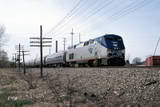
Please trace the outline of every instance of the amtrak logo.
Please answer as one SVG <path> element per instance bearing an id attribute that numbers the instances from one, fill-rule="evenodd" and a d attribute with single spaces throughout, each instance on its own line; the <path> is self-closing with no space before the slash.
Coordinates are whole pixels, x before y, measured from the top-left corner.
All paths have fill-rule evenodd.
<path id="1" fill-rule="evenodd" d="M 93 48 L 88 48 L 88 50 L 90 53 L 91 55 L 93 51 Z"/>
<path id="2" fill-rule="evenodd" d="M 114 47 L 117 47 L 119 45 L 117 44 L 113 44 Z"/>
<path id="3" fill-rule="evenodd" d="M 116 42 L 112 42 L 113 46 L 116 47 L 118 46 L 118 43 Z"/>

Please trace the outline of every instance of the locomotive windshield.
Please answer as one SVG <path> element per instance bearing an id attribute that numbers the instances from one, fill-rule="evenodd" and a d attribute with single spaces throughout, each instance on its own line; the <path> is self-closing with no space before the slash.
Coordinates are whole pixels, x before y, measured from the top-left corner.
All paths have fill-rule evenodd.
<path id="1" fill-rule="evenodd" d="M 123 41 L 123 40 L 120 36 L 112 34 L 107 34 L 101 37 L 97 38 L 96 37 L 96 41 L 102 45 L 103 46 L 109 49 L 114 49 L 118 50 L 125 49 L 125 47 Z"/>
<path id="2" fill-rule="evenodd" d="M 105 40 L 107 47 L 107 48 L 112 49 L 124 49 L 124 46 L 122 38 L 117 36 L 118 37 L 109 37 L 111 38 L 106 37 Z"/>
<path id="3" fill-rule="evenodd" d="M 122 41 L 122 39 L 120 38 L 104 38 L 107 40 L 118 42 L 118 41 Z"/>

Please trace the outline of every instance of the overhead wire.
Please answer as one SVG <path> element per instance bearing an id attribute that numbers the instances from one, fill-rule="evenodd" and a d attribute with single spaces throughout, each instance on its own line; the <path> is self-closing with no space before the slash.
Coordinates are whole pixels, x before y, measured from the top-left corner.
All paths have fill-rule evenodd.
<path id="1" fill-rule="evenodd" d="M 96 14 L 106 7 L 112 4 L 115 0 L 106 0 L 108 1 L 104 0 L 106 1 L 102 3 L 104 4 L 101 3 L 102 6 L 99 5 L 93 9 L 92 8 L 92 12 L 86 16 L 83 22 L 80 23 L 82 23 L 86 22 L 88 19 Z M 66 26 L 62 26 L 61 29 L 65 27 Z M 63 24 L 66 25 L 68 23 Z M 71 21 L 70 19 L 68 22 Z M 91 7 L 92 7 L 92 6 L 91 5 Z M 86 9 L 86 11 L 87 11 L 87 10 Z M 57 34 L 56 33 L 56 35 L 57 35 Z"/>
<path id="2" fill-rule="evenodd" d="M 99 12 L 103 9 L 112 4 L 115 0 L 111 0 L 108 2 L 104 3 L 104 5 L 103 5 L 99 8 L 97 10 L 93 11 L 94 12 L 90 14 L 90 16 L 89 14 L 85 20 L 86 21 L 93 16 Z"/>
<path id="3" fill-rule="evenodd" d="M 113 3 L 115 3 L 113 2 L 117 0 L 111 0 L 111 1 L 104 3 L 104 5 L 99 8 L 88 16 L 87 15 L 87 19 L 86 17 L 85 20 L 78 25 L 80 27 L 84 24 L 92 17 L 101 11 L 105 8 Z"/>
<path id="4" fill-rule="evenodd" d="M 82 23 L 80 24 L 81 26 L 86 22 L 93 16 L 95 15 L 103 9 L 114 3 L 115 0 L 109 0 L 111 1 L 108 0 L 102 3 L 101 1 L 101 5 L 99 5 L 94 9 L 91 10 L 94 12 L 92 12 L 86 16 L 84 20 L 80 22 Z M 53 34 L 55 35 L 59 35 L 64 33 L 57 33 L 59 34 Z M 64 26 L 61 27 L 61 28 L 62 29 Z M 66 28 L 68 27 L 66 26 L 65 26 Z M 78 24 L 78 26 L 79 26 L 79 25 Z M 83 28 L 84 28 L 84 27 L 83 26 Z"/>
<path id="5" fill-rule="evenodd" d="M 56 31 L 57 33 L 57 30 L 61 29 L 65 26 L 64 25 L 66 25 L 66 23 L 67 22 L 68 23 L 72 18 L 72 16 L 73 18 L 75 14 L 79 12 L 78 11 L 82 9 L 88 0 L 85 0 L 85 2 L 81 3 L 78 8 L 75 8 L 77 9 L 73 12 L 72 13 L 72 14 L 68 16 L 65 22 L 62 22 L 64 23 L 60 25 L 55 29 L 51 29 L 53 30 L 49 32 L 53 34 L 52 35 L 54 34 L 54 36 L 55 36 L 60 34 L 55 34 Z M 67 34 L 65 33 L 63 33 L 63 34 Z M 94 0 L 96 1 L 98 0 Z M 84 11 L 83 13 L 85 13 Z M 64 27 L 68 27 L 66 26 Z M 80 6 L 81 6 L 81 7 L 80 8 Z M 53 33 L 53 32 L 54 32 L 55 33 Z M 69 35 L 69 32 L 68 33 Z M 48 32 L 48 34 L 49 34 L 49 33 Z M 61 34 L 62 34 L 62 33 L 61 33 Z"/>
<path id="6" fill-rule="evenodd" d="M 93 5 L 89 7 L 89 8 L 87 7 L 87 9 L 82 10 L 84 6 L 88 4 L 86 3 L 88 0 L 86 0 L 85 4 L 83 3 L 84 4 L 83 7 L 79 8 L 79 12 L 81 12 L 82 11 L 82 13 L 74 12 L 67 21 L 63 23 L 63 25 L 58 28 L 58 29 L 56 29 L 57 32 L 58 30 L 62 30 L 64 27 L 68 27 L 70 25 L 68 23 L 72 21 L 73 22 L 74 19 L 76 19 L 78 16 L 77 15 L 81 15 L 82 16 L 82 14 L 87 13 L 87 10 L 90 9 L 90 7 L 92 7 Z M 97 0 L 96 0 L 96 2 L 94 2 L 94 6 L 97 3 Z M 54 35 L 56 35 L 54 31 Z M 67 26 L 64 26 L 67 25 Z M 93 0 L 92 0 L 93 1 Z M 93 2 L 92 2 L 93 3 Z M 76 16 L 77 16 L 77 17 Z M 80 16 L 79 17 L 80 17 Z M 76 17 L 76 18 L 75 18 Z"/>
<path id="7" fill-rule="evenodd" d="M 89 23 L 90 22 L 88 22 L 90 18 L 98 13 L 104 9 L 105 8 L 110 6 L 108 5 L 112 6 L 112 8 L 108 8 L 104 11 L 106 11 L 105 16 L 107 12 L 108 13 L 114 10 L 116 10 L 120 3 L 115 0 L 111 0 L 111 1 L 104 5 L 94 12 L 86 19 L 77 26 L 79 27 L 80 29 L 82 25 Z M 103 17 L 103 15 L 100 17 L 99 17 L 92 21 L 93 22 L 95 23 L 97 20 L 101 20 L 101 17 Z M 120 2 L 124 4 L 126 4 L 121 1 Z M 83 29 L 85 28 L 87 27 L 83 27 Z M 113 5 L 113 3 L 114 3 L 114 4 Z M 115 6 L 115 4 L 116 4 L 116 5 Z M 116 8 L 115 9 L 115 7 L 116 7 Z"/>
<path id="8" fill-rule="evenodd" d="M 119 19 L 137 10 L 144 7 L 145 6 L 151 3 L 152 2 L 154 1 L 152 0 L 144 0 L 139 2 L 138 2 L 128 6 L 126 9 L 122 9 L 125 10 L 123 12 L 119 12 L 118 14 L 118 12 L 116 13 L 112 16 L 110 18 L 114 20 L 114 21 Z"/>
<path id="9" fill-rule="evenodd" d="M 72 16 L 72 15 L 75 11 L 80 5 L 82 2 L 83 1 L 85 0 L 79 0 L 75 6 L 65 15 L 67 16 L 65 16 L 52 28 L 46 35 L 53 31 L 59 26 L 63 23 L 64 23 L 64 21 L 68 18 Z"/>
<path id="10" fill-rule="evenodd" d="M 135 1 L 126 6 L 120 10 L 111 15 L 112 16 L 107 17 L 107 19 L 111 19 L 113 20 L 109 22 L 113 22 L 120 19 L 121 18 L 135 11 L 140 8 L 141 8 L 150 3 L 150 0 L 144 0 L 139 2 Z M 101 7 L 95 11 L 88 16 L 86 17 L 88 17 L 87 20 L 89 20 L 89 18 L 93 16 L 103 9 L 104 8 L 105 8 L 104 4 L 103 6 L 99 6 Z M 59 28 L 59 29 L 63 27 L 64 25 Z M 54 35 L 58 35 L 60 34 L 56 34 Z M 71 16 L 73 16 L 72 14 Z M 87 22 L 86 20 L 85 22 Z"/>
<path id="11" fill-rule="evenodd" d="M 141 8 L 152 2 L 152 0 L 144 0 L 139 2 L 135 1 L 133 2 L 128 5 L 120 10 L 116 12 L 112 15 L 104 19 L 103 22 L 104 22 L 108 25 L 109 24 L 115 22 L 115 21 L 120 19 L 125 16 Z M 106 23 L 105 20 L 108 20 L 108 23 Z"/>
<path id="12" fill-rule="evenodd" d="M 57 29 L 53 31 L 52 29 L 52 32 L 56 32 L 57 30 L 62 29 L 67 23 L 68 25 L 68 21 L 69 22 L 73 19 L 72 16 L 73 18 L 75 14 L 79 12 L 78 11 L 82 9 L 88 0 L 85 0 L 82 4 L 81 2 L 81 6 L 79 5 L 80 6 L 75 9 L 77 10 L 73 12 L 67 19 L 64 23 L 57 27 Z"/>

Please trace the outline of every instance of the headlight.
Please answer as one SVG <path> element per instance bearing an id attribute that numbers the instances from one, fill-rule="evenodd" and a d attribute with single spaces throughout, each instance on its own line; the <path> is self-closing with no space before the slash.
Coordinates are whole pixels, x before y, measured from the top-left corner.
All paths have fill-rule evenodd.
<path id="1" fill-rule="evenodd" d="M 113 51 L 111 49 L 107 49 L 107 53 L 111 53 Z"/>

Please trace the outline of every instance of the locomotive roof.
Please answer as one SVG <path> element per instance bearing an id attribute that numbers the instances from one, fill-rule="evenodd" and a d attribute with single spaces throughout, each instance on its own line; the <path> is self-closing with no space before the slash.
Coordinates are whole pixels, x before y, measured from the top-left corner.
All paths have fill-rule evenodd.
<path id="1" fill-rule="evenodd" d="M 110 38 L 116 38 L 114 37 L 118 38 L 116 37 L 121 38 L 121 36 L 114 34 L 106 34 L 100 37 L 97 38 L 105 37 Z"/>
<path id="2" fill-rule="evenodd" d="M 65 51 L 59 51 L 59 52 L 47 55 L 46 57 L 49 57 L 54 55 L 55 56 L 61 55 L 65 53 Z"/>
<path id="3" fill-rule="evenodd" d="M 76 47 L 85 43 L 86 42 L 98 39 L 103 37 L 108 38 L 121 38 L 121 36 L 114 34 L 105 34 L 105 35 L 92 39 L 87 40 L 89 41 L 81 42 L 72 46 L 68 47 L 68 49 L 76 48 Z"/>
<path id="4" fill-rule="evenodd" d="M 81 42 L 72 46 L 68 47 L 68 49 L 71 49 L 76 47 L 82 44 L 84 44 L 84 42 Z"/>

